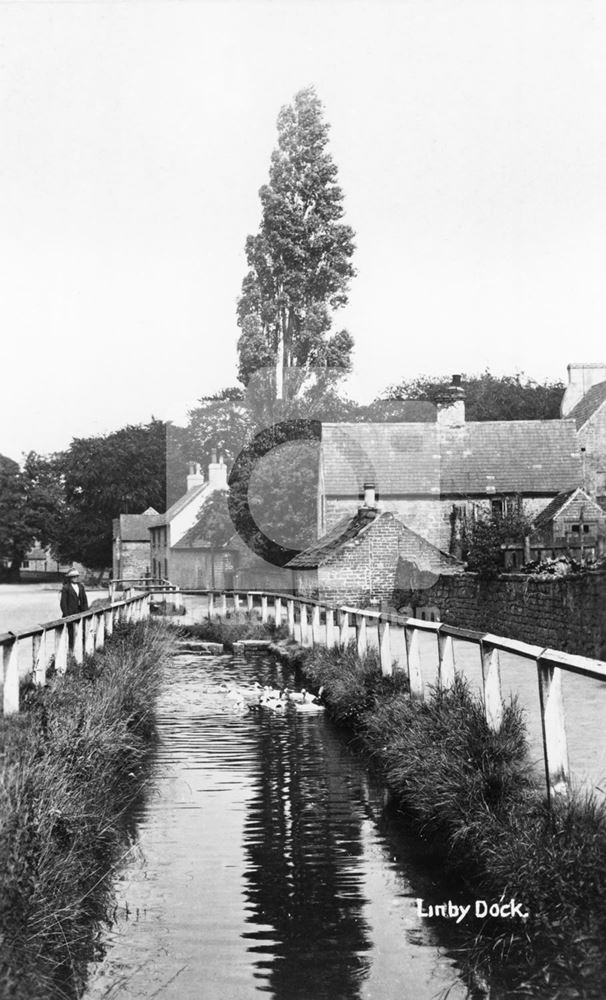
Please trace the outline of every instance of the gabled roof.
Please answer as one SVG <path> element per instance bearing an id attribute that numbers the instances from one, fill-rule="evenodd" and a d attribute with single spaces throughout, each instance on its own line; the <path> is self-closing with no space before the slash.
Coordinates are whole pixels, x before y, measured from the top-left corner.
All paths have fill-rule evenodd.
<path id="1" fill-rule="evenodd" d="M 206 494 L 210 489 L 208 481 L 193 487 L 168 508 L 165 514 L 160 515 L 156 518 L 153 527 L 161 526 L 170 524 L 174 517 L 180 513 L 193 502 L 202 502 Z"/>
<path id="2" fill-rule="evenodd" d="M 149 542 L 149 528 L 159 521 L 160 516 L 153 508 L 149 508 L 144 514 L 122 514 L 113 520 L 114 532 L 114 538 L 119 536 L 122 541 L 140 541 Z"/>
<path id="3" fill-rule="evenodd" d="M 407 527 L 392 512 L 382 512 L 374 508 L 361 507 L 355 515 L 344 517 L 325 535 L 307 549 L 300 553 L 287 563 L 287 568 L 298 569 L 313 569 L 327 564 L 337 559 L 340 553 L 373 527 L 380 520 L 387 519 L 396 523 L 398 530 L 398 557 L 417 565 L 419 569 L 433 570 L 437 572 L 459 570 L 463 568 L 463 563 L 439 549 L 421 536 Z"/>
<path id="4" fill-rule="evenodd" d="M 335 496 L 360 496 L 365 479 L 375 483 L 379 496 L 396 495 L 490 495 L 494 493 L 510 493 L 549 494 L 572 488 L 581 481 L 581 462 L 575 422 L 569 420 L 470 422 L 459 428 L 444 428 L 435 423 L 347 423 L 322 425 L 323 476 L 325 494 Z"/>
<path id="5" fill-rule="evenodd" d="M 353 541 L 374 522 L 380 512 L 375 508 L 360 508 L 355 515 L 342 518 L 331 530 L 311 546 L 301 552 L 287 563 L 288 568 L 314 568 L 327 562 L 349 542 Z"/>
<path id="6" fill-rule="evenodd" d="M 536 531 L 548 525 L 563 509 L 572 499 L 582 494 L 583 499 L 583 503 L 588 505 L 594 509 L 596 513 L 603 515 L 603 511 L 599 504 L 588 495 L 586 491 L 579 487 L 559 494 L 543 509 L 535 519 L 533 523 L 533 531 Z"/>
<path id="7" fill-rule="evenodd" d="M 573 407 L 568 416 L 575 420 L 577 429 L 580 429 L 606 400 L 606 382 L 602 382 L 592 386 L 578 403 Z"/>

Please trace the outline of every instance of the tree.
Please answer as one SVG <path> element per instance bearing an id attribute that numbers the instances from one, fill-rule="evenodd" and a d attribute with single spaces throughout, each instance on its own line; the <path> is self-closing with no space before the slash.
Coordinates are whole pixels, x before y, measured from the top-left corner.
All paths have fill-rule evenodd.
<path id="1" fill-rule="evenodd" d="M 130 425 L 110 434 L 74 440 L 67 451 L 56 456 L 56 468 L 62 479 L 65 501 L 65 508 L 57 529 L 56 549 L 61 559 L 80 562 L 92 568 L 102 569 L 112 565 L 112 519 L 123 513 L 140 513 L 150 505 L 161 512 L 165 509 L 167 480 L 167 424 L 154 418 L 148 425 Z"/>
<path id="2" fill-rule="evenodd" d="M 229 387 L 199 399 L 197 405 L 188 412 L 189 421 L 186 433 L 190 457 L 206 466 L 214 453 L 223 455 L 229 467 L 252 436 L 253 417 L 243 389 L 239 387 Z"/>
<path id="3" fill-rule="evenodd" d="M 504 549 L 507 545 L 524 543 L 524 539 L 529 535 L 532 527 L 531 520 L 520 510 L 508 512 L 501 516 L 492 514 L 479 517 L 467 526 L 464 533 L 464 552 L 468 569 L 483 578 L 491 578 L 497 576 L 504 569 Z"/>
<path id="4" fill-rule="evenodd" d="M 12 459 L 0 455 L 0 558 L 8 562 L 8 578 L 18 581 L 20 565 L 28 551 L 36 541 L 44 547 L 53 540 L 62 506 L 62 494 L 61 485 L 51 461 L 31 452 L 26 456 L 22 470 Z"/>
<path id="5" fill-rule="evenodd" d="M 337 183 L 337 168 L 327 148 L 329 125 L 323 121 L 322 104 L 311 86 L 297 93 L 292 104 L 282 108 L 278 118 L 278 146 L 271 155 L 269 183 L 260 188 L 262 219 L 258 234 L 247 238 L 245 250 L 249 269 L 243 281 L 237 312 L 241 333 L 238 343 L 240 381 L 246 386 L 255 371 L 270 368 L 275 370 L 275 395 L 279 400 L 285 396 L 284 370 L 301 369 L 304 376 L 311 368 L 324 369 L 329 380 L 350 370 L 353 341 L 345 329 L 329 336 L 332 323 L 331 311 L 346 304 L 348 285 L 355 272 L 351 263 L 354 247 L 352 229 L 341 221 L 344 213 L 342 192 Z"/>
<path id="6" fill-rule="evenodd" d="M 520 371 L 512 375 L 495 376 L 487 368 L 482 374 L 461 376 L 466 395 L 465 407 L 467 419 L 471 421 L 558 419 L 561 399 L 565 388 L 562 382 L 545 380 L 542 384 L 535 381 Z M 450 376 L 432 376 L 422 375 L 411 380 L 404 380 L 398 384 L 388 387 L 384 395 L 385 400 L 428 400 L 434 403 L 438 397 L 451 384 Z"/>

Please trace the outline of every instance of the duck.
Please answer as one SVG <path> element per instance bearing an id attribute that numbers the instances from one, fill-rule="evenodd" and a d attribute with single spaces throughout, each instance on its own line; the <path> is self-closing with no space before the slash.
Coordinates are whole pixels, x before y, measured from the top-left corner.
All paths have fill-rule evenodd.
<path id="1" fill-rule="evenodd" d="M 295 703 L 295 710 L 298 712 L 307 712 L 312 713 L 325 711 L 325 706 L 317 699 L 314 700 Z"/>

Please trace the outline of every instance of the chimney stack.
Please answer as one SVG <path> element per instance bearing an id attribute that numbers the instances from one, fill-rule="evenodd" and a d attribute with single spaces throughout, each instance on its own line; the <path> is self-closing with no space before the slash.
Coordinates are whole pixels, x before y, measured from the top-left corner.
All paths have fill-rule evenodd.
<path id="1" fill-rule="evenodd" d="M 438 427 L 451 429 L 462 428 L 465 424 L 465 391 L 461 383 L 461 374 L 454 374 L 450 386 L 436 398 Z"/>
<path id="2" fill-rule="evenodd" d="M 216 452 L 212 452 L 212 461 L 208 467 L 208 479 L 211 490 L 224 489 L 228 489 L 227 478 L 227 466 L 225 465 L 223 455 L 219 455 L 219 461 L 216 460 Z"/>
<path id="3" fill-rule="evenodd" d="M 568 416 L 572 409 L 587 393 L 593 385 L 606 381 L 606 365 L 602 363 L 572 363 L 567 366 L 568 374 L 568 384 L 561 402 L 560 411 L 562 418 Z"/>
<path id="4" fill-rule="evenodd" d="M 199 463 L 190 461 L 188 464 L 188 474 L 186 480 L 186 489 L 188 491 L 195 487 L 202 485 L 205 480 Z"/>
<path id="5" fill-rule="evenodd" d="M 361 509 L 376 509 L 376 487 L 374 482 L 367 481 L 369 482 L 364 482 L 364 501 Z"/>

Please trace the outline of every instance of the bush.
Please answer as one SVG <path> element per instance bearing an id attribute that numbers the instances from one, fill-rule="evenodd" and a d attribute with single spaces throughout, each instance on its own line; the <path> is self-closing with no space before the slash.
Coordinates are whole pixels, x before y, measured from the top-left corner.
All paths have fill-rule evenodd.
<path id="1" fill-rule="evenodd" d="M 24 691 L 24 709 L 19 715 L 0 720 L 0 994 L 18 1000 L 36 1000 L 55 996 L 80 995 L 87 963 L 93 957 L 95 925 L 106 916 L 112 877 L 124 843 L 124 811 L 144 785 L 150 744 L 154 734 L 154 704 L 163 663 L 173 646 L 166 625 L 150 622 L 117 628 L 104 650 L 54 680 L 49 689 Z"/>

